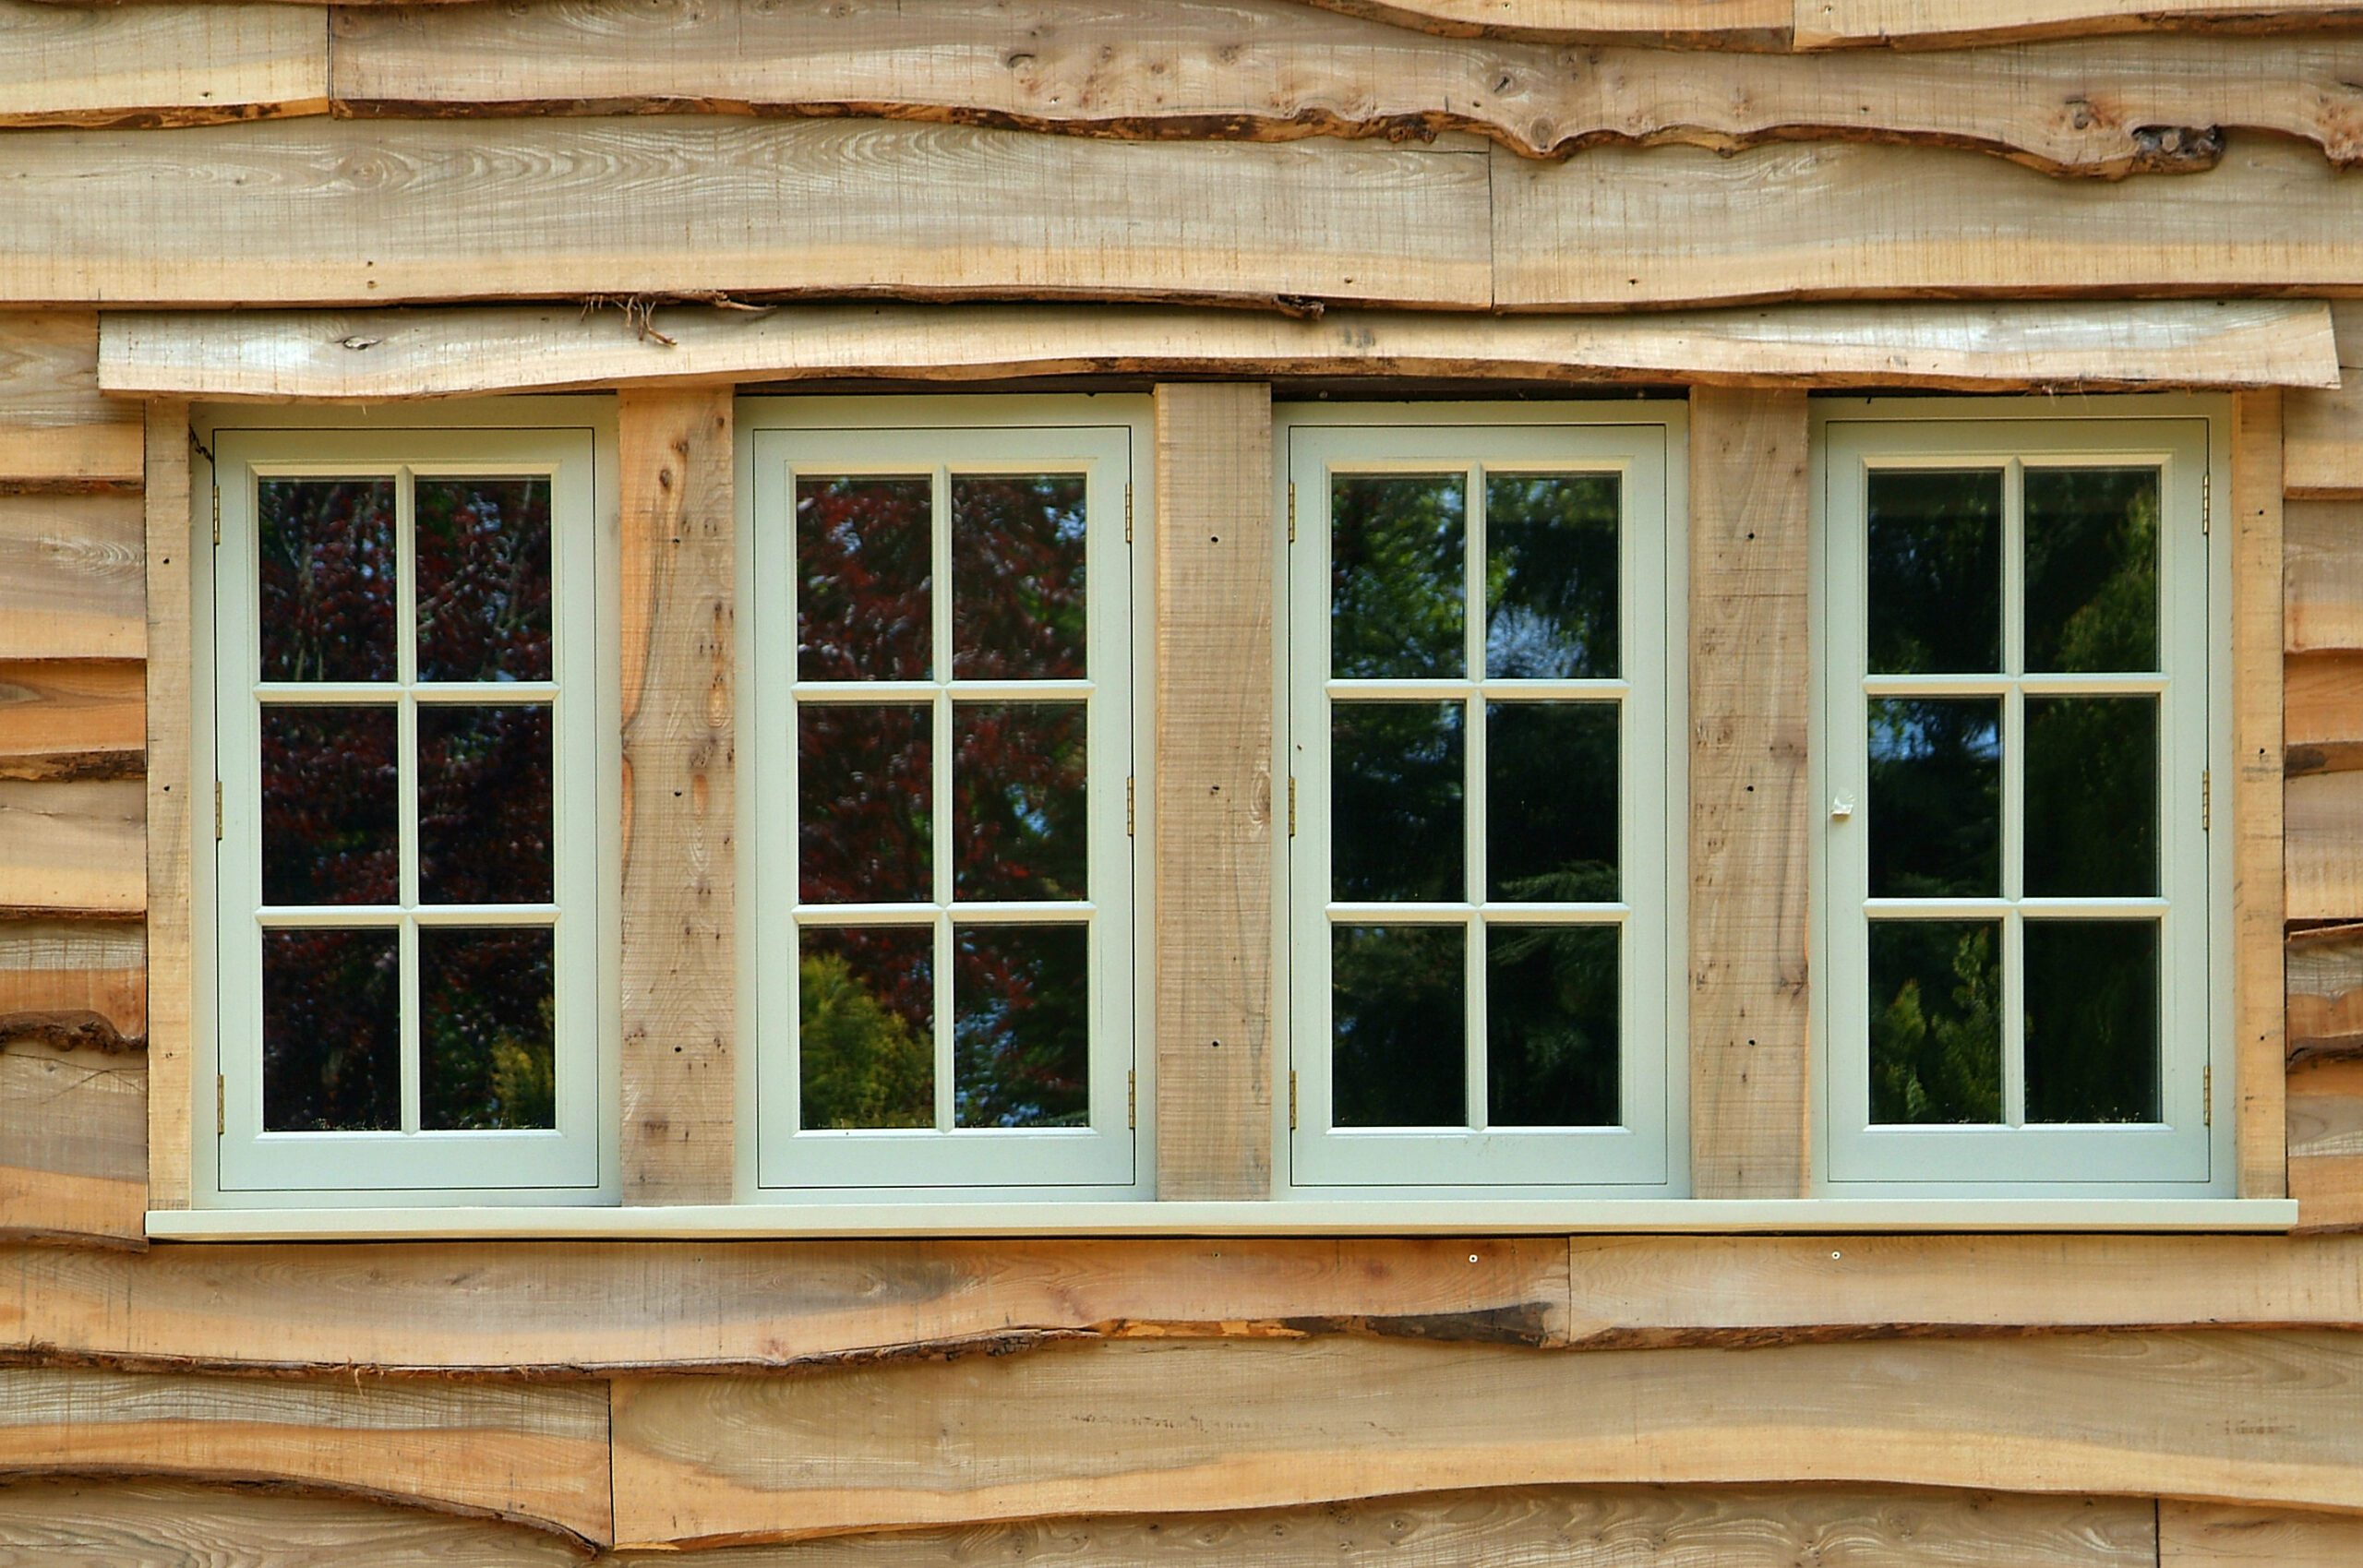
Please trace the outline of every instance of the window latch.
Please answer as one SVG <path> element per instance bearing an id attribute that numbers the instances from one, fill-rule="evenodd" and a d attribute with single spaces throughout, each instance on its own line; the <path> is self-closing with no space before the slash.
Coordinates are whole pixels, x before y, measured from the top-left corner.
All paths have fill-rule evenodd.
<path id="1" fill-rule="evenodd" d="M 1830 815 L 1832 820 L 1842 821 L 1850 820 L 1855 811 L 1855 801 L 1851 794 L 1840 793 L 1831 799 Z"/>

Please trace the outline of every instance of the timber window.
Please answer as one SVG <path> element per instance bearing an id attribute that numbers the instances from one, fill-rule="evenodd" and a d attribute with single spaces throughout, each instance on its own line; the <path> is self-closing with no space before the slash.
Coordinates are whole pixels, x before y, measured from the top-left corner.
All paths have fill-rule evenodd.
<path id="1" fill-rule="evenodd" d="M 2220 1001 L 2210 836 L 2215 730 L 2210 673 L 2224 668 L 2208 623 L 2216 554 L 2205 512 L 2211 445 L 2204 419 L 1929 419 L 1909 404 L 1824 420 L 1822 744 L 1827 787 L 1824 1014 L 1829 1180 L 1913 1189 L 2190 1191 L 2228 1179 L 2228 1121 L 2208 1104 Z"/>
<path id="2" fill-rule="evenodd" d="M 1303 411 L 1282 418 L 1290 535 L 1289 585 L 1290 1183 L 1293 1187 L 1673 1191 L 1680 1163 L 1669 1155 L 1680 1112 L 1680 1002 L 1669 952 L 1684 777 L 1673 656 L 1683 627 L 1675 561 L 1680 413 L 1466 408 Z"/>
<path id="3" fill-rule="evenodd" d="M 786 401 L 746 404 L 748 562 L 752 603 L 751 787 L 741 790 L 760 893 L 745 921 L 756 1014 L 757 1186 L 837 1194 L 1138 1191 L 1134 1008 L 1132 549 L 1134 452 L 1146 447 L 1129 403 L 1105 399 L 930 402 Z"/>

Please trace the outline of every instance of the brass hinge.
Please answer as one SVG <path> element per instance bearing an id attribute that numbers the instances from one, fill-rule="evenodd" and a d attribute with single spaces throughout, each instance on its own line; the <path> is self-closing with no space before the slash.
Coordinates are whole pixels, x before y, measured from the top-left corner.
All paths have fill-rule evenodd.
<path id="1" fill-rule="evenodd" d="M 2203 1125 L 2212 1127 L 2213 1112 L 2213 1067 L 2211 1063 L 2203 1069 L 2202 1090 Z"/>
<path id="2" fill-rule="evenodd" d="M 1136 1095 L 1136 1070 L 1127 1070 L 1127 1128 L 1136 1130 L 1137 1125 L 1136 1113 L 1137 1108 Z"/>
<path id="3" fill-rule="evenodd" d="M 2212 771 L 2202 770 L 2201 785 L 2201 825 L 2203 832 L 2212 831 Z"/>
<path id="4" fill-rule="evenodd" d="M 1134 485 L 1129 480 L 1125 485 L 1124 497 L 1125 521 L 1124 539 L 1128 545 L 1134 542 Z"/>
<path id="5" fill-rule="evenodd" d="M 216 779 L 213 793 L 215 839 L 219 843 L 224 836 L 223 791 L 222 782 Z"/>
<path id="6" fill-rule="evenodd" d="M 226 1135 L 226 1083 L 222 1076 L 217 1075 L 216 1083 L 217 1136 Z"/>
<path id="7" fill-rule="evenodd" d="M 1292 775 L 1287 782 L 1287 801 L 1288 832 L 1290 837 L 1296 836 L 1297 829 L 1297 784 Z"/>
<path id="8" fill-rule="evenodd" d="M 1126 781 L 1126 829 L 1128 836 L 1134 836 L 1136 832 L 1136 778 L 1129 775 Z"/>
<path id="9" fill-rule="evenodd" d="M 2212 473 L 2203 470 L 2201 475 L 2201 513 L 2202 535 L 2212 533 Z"/>
<path id="10" fill-rule="evenodd" d="M 1297 541 L 1297 493 L 1295 482 L 1291 480 L 1288 483 L 1286 510 L 1287 542 L 1291 545 Z"/>
<path id="11" fill-rule="evenodd" d="M 1292 1069 L 1289 1075 L 1289 1127 L 1291 1131 L 1297 1130 L 1299 1118 L 1298 1107 L 1298 1073 Z"/>
<path id="12" fill-rule="evenodd" d="M 222 510 L 221 491 L 218 484 L 212 487 L 211 497 L 212 517 L 212 543 L 218 546 L 222 540 Z"/>

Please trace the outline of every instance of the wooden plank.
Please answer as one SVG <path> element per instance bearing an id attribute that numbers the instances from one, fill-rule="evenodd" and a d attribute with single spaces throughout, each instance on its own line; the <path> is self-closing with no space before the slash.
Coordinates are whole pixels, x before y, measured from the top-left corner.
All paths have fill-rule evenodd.
<path id="1" fill-rule="evenodd" d="M 146 1034 L 145 941 L 139 928 L 122 922 L 0 921 L 0 1047 L 32 1039 L 58 1047 L 81 1047 L 104 1052 L 141 1048 Z"/>
<path id="2" fill-rule="evenodd" d="M 2157 1568 L 2230 1568 L 2230 1564 L 2270 1565 L 2273 1568 L 2345 1568 L 2363 1559 L 2363 1520 L 2353 1516 L 2230 1506 L 2168 1500 L 2159 1504 Z"/>
<path id="3" fill-rule="evenodd" d="M 2363 650 L 2363 499 L 2354 500 L 2297 500 L 2285 503 L 2285 647 L 2292 653 Z"/>
<path id="4" fill-rule="evenodd" d="M 2288 398 L 2285 413 L 2285 485 L 2292 497 L 2323 497 L 2363 495 L 2363 377 L 2353 373 L 2363 365 L 2363 302 L 2339 300 L 2332 305 L 2345 384 L 2337 389 L 2312 389 Z"/>
<path id="5" fill-rule="evenodd" d="M 0 780 L 0 917 L 34 913 L 138 916 L 146 905 L 143 865 L 144 791 L 139 780 L 48 783 Z"/>
<path id="6" fill-rule="evenodd" d="M 0 1474 L 118 1474 L 185 1480 L 258 1480 L 352 1495 L 403 1499 L 422 1507 L 533 1525 L 580 1542 L 608 1538 L 606 1392 L 601 1384 L 512 1384 L 340 1377 L 304 1382 L 22 1368 L 0 1371 Z"/>
<path id="7" fill-rule="evenodd" d="M 1262 383 L 1162 384 L 1156 389 L 1157 767 L 1153 772 L 1156 913 L 1156 1174 L 1159 1197 L 1177 1200 L 1247 1200 L 1271 1196 L 1273 1174 L 1272 951 L 1274 558 L 1270 389 Z"/>
<path id="8" fill-rule="evenodd" d="M 144 764 L 144 667 L 137 661 L 0 660 L 0 779 L 67 781 L 138 777 Z"/>
<path id="9" fill-rule="evenodd" d="M 1808 752 L 1811 574 L 1807 405 L 1803 392 L 1695 389 L 1690 400 L 1690 1121 L 1692 1192 L 1702 1199 L 1803 1196 L 1810 1186 L 1808 918 L 1810 823 Z"/>
<path id="10" fill-rule="evenodd" d="M 2340 772 L 2306 774 L 2286 779 L 2285 797 L 2287 917 L 2294 920 L 2345 921 L 2363 915 L 2363 773 Z"/>
<path id="11" fill-rule="evenodd" d="M 151 5 L 94 7 L 0 0 L 0 126 L 41 125 L 172 126 L 328 111 L 327 18 L 286 6 L 258 4 Z"/>
<path id="12" fill-rule="evenodd" d="M 1083 373 L 1490 377 L 1563 385 L 1575 380 L 1913 389 L 2142 388 L 2311 384 L 2336 378 L 2335 350 L 2321 303 L 2256 301 L 1787 306 L 1601 317 L 1476 317 L 1331 310 L 1313 319 L 1162 306 L 805 305 L 750 312 L 684 305 L 654 311 L 648 334 L 620 314 L 535 305 L 356 312 L 109 314 L 102 329 L 102 383 L 114 393 L 226 399 L 384 401 L 405 398 L 643 385 L 717 386 L 855 376 L 934 382 Z"/>
<path id="13" fill-rule="evenodd" d="M 2144 31 L 2166 27 L 2273 30 L 2330 27 L 2353 20 L 2353 0 L 2141 0 L 2137 7 L 2109 0 L 1796 0 L 1793 38 L 1799 49 L 1877 43 L 1896 47 L 1949 47 L 1972 42 Z"/>
<path id="14" fill-rule="evenodd" d="M 2363 1061 L 2353 1059 L 2317 1059 L 2291 1071 L 2287 1092 L 2288 1139 L 2291 1157 L 2363 1155 Z"/>
<path id="15" fill-rule="evenodd" d="M 2243 1198 L 2279 1197 L 2286 1193 L 2285 1089 L 2286 985 L 2282 967 L 2285 918 L 2294 915 L 2298 900 L 2284 880 L 2306 856 L 2297 844 L 2284 844 L 2285 822 L 2302 820 L 2293 802 L 2285 809 L 2283 705 L 2284 522 L 2281 391 L 2274 389 L 2236 395 L 2232 437 L 2231 658 L 2233 776 L 2231 791 L 2234 1069 L 2237 1107 L 2237 1191 Z M 2291 781 L 2291 795 L 2316 780 Z"/>
<path id="16" fill-rule="evenodd" d="M 2299 1233 L 2363 1232 L 2363 1156 L 2331 1155 L 2293 1155 L 2288 1162 L 2289 1196 L 2299 1202 Z"/>
<path id="17" fill-rule="evenodd" d="M 2285 958 L 2288 989 L 2286 1030 L 2292 1063 L 2318 1058 L 2345 1056 L 2363 1058 L 2363 927 L 2348 926 L 2291 933 Z"/>
<path id="18" fill-rule="evenodd" d="M 1497 1347 L 1408 1346 L 1371 1341 L 1129 1341 L 1037 1356 L 778 1378 L 625 1377 L 613 1383 L 615 1523 L 624 1544 L 694 1544 L 1069 1514 L 1195 1511 L 1290 1505 L 1424 1490 L 1564 1483 L 1646 1484 L 1861 1483 L 2172 1495 L 2314 1507 L 2363 1508 L 2363 1430 L 2352 1418 L 2363 1349 L 2351 1335 L 2206 1333 L 1787 1346 L 1747 1352 L 1677 1348 L 1554 1357 Z"/>
<path id="19" fill-rule="evenodd" d="M 0 298 L 262 305 L 698 291 L 1264 299 L 1281 294 L 1481 306 L 1489 302 L 1487 162 L 1478 144 L 1424 147 L 1325 140 L 1275 146 L 1217 141 L 1150 146 L 964 127 L 855 120 L 773 122 L 672 116 L 449 123 L 290 120 L 171 131 L 23 130 L 9 136 L 11 177 L 0 186 Z"/>
<path id="20" fill-rule="evenodd" d="M 144 1244 L 146 1098 L 144 1064 L 138 1056 L 65 1049 L 20 1037 L 0 1044 L 0 1240 L 30 1239 L 138 1246 Z"/>
<path id="21" fill-rule="evenodd" d="M 97 317 L 87 310 L 26 311 L 0 311 L 0 489 L 17 482 L 82 484 L 136 482 L 140 473 L 138 410 L 101 399 L 96 382 Z M 0 284 L 0 301 L 17 293 Z M 0 210 L 12 204 L 0 197 Z"/>
<path id="22" fill-rule="evenodd" d="M 621 398 L 624 827 L 622 917 L 622 1180 L 626 1203 L 727 1203 L 734 1180 L 735 889 L 733 398 L 729 392 L 628 392 Z"/>
<path id="23" fill-rule="evenodd" d="M 146 857 L 150 1122 L 150 1202 L 159 1209 L 187 1208 L 191 1200 L 195 1088 L 195 976 L 193 952 L 193 824 L 202 786 L 193 742 L 192 561 L 196 558 L 187 404 L 156 399 L 146 405 L 145 422 L 147 681 Z"/>
<path id="24" fill-rule="evenodd" d="M 138 658 L 144 654 L 142 521 L 139 498 L 133 495 L 0 495 L 0 658 Z"/>
<path id="25" fill-rule="evenodd" d="M 2285 765 L 2291 773 L 2351 771 L 2350 749 L 2363 734 L 2363 651 L 2341 650 L 2289 654 L 2284 660 Z M 2318 760 L 2302 754 L 2311 750 L 2324 754 Z"/>

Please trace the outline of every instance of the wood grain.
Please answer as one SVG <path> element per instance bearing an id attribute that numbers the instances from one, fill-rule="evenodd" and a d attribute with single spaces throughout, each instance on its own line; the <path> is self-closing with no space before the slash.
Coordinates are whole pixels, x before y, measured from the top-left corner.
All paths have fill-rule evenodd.
<path id="1" fill-rule="evenodd" d="M 2293 1157 L 2363 1155 L 2363 1061 L 2352 1058 L 2317 1059 L 2294 1069 L 2288 1078 L 2287 1105 L 2289 1149 Z"/>
<path id="2" fill-rule="evenodd" d="M 2316 846 L 2284 837 L 2285 825 L 2311 819 L 2285 798 L 2283 709 L 2284 519 L 2281 391 L 2274 389 L 2236 395 L 2232 435 L 2231 659 L 2233 779 L 2231 791 L 2234 1067 L 2237 1110 L 2237 1191 L 2242 1198 L 2283 1197 L 2286 1191 L 2285 1083 L 2286 984 L 2282 966 L 2285 917 L 2297 917 L 2298 899 L 2284 874 L 2316 857 Z M 2319 781 L 2290 781 L 2289 794 Z"/>
<path id="3" fill-rule="evenodd" d="M 0 780 L 0 916 L 38 913 L 138 916 L 145 906 L 143 787 L 139 780 L 48 783 Z"/>
<path id="4" fill-rule="evenodd" d="M 2363 377 L 2356 369 L 2363 365 L 2363 302 L 2339 300 L 2332 305 L 2344 384 L 2336 389 L 2311 389 L 2289 396 L 2285 411 L 2285 485 L 2292 497 L 2322 497 L 2363 496 Z"/>
<path id="5" fill-rule="evenodd" d="M 0 660 L 0 779 L 61 781 L 138 777 L 144 762 L 144 666 L 137 661 Z"/>
<path id="6" fill-rule="evenodd" d="M 2285 647 L 2292 653 L 2363 650 L 2363 498 L 2352 500 L 2292 500 L 2285 503 Z"/>
<path id="7" fill-rule="evenodd" d="M 2363 1520 L 2357 1517 L 2165 1500 L 2158 1506 L 2158 1568 L 2228 1568 L 2232 1565 L 2280 1568 L 2343 1568 L 2363 1559 Z"/>
<path id="8" fill-rule="evenodd" d="M 2363 1155 L 2309 1155 L 2291 1156 L 2288 1163 L 2289 1196 L 2299 1203 L 2299 1219 L 2296 1229 L 2301 1233 L 2349 1233 L 2363 1231 Z"/>
<path id="9" fill-rule="evenodd" d="M 2286 1023 L 2289 1049 L 2293 1062 L 2317 1057 L 2354 1056 L 2363 1059 L 2363 926 L 2350 925 L 2290 933 L 2284 960 L 2289 996 Z"/>
<path id="10" fill-rule="evenodd" d="M 57 1047 L 115 1052 L 141 1047 L 146 1035 L 146 976 L 144 933 L 129 923 L 40 921 L 0 921 L 0 1047 L 28 1038 Z"/>
<path id="11" fill-rule="evenodd" d="M 96 385 L 97 316 L 87 310 L 42 311 L 0 310 L 0 489 L 27 481 L 45 486 L 136 482 L 140 473 L 139 419 L 136 409 L 102 400 Z M 22 295 L 0 284 L 0 301 Z M 0 238 L 0 254 L 13 247 L 7 239 Z M 12 204 L 0 197 L 0 209 Z"/>
<path id="12" fill-rule="evenodd" d="M 1798 48 L 1880 43 L 1894 47 L 1943 47 L 1973 41 L 2144 31 L 2161 28 L 2245 29 L 2274 30 L 2334 27 L 2352 20 L 2356 11 L 2350 0 L 2143 0 L 2135 7 L 2105 0 L 1796 0 L 1793 38 Z"/>
<path id="13" fill-rule="evenodd" d="M 202 768 L 193 744 L 192 568 L 196 551 L 189 413 L 186 402 L 158 398 L 145 411 L 145 616 L 150 659 L 146 666 L 145 880 L 147 919 L 150 1203 L 159 1209 L 186 1209 L 191 1203 L 196 1104 L 196 980 L 193 948 L 195 832 Z"/>
<path id="14" fill-rule="evenodd" d="M 0 494 L 0 658 L 140 658 L 146 652 L 141 506 L 137 495 Z"/>
<path id="15" fill-rule="evenodd" d="M 56 1048 L 21 1036 L 0 1046 L 0 1240 L 30 1240 L 121 1246 L 144 1244 L 146 1095 L 144 1062 L 137 1056 Z"/>
<path id="16" fill-rule="evenodd" d="M 282 5 L 229 3 L 83 6 L 0 0 L 0 126 L 44 125 L 168 126 L 327 112 L 328 103 L 327 18 Z"/>
<path id="17" fill-rule="evenodd" d="M 2287 778 L 2283 798 L 2285 835 L 2286 917 L 2294 920 L 2346 921 L 2363 914 L 2363 775 L 2353 772 L 2327 772 Z"/>

